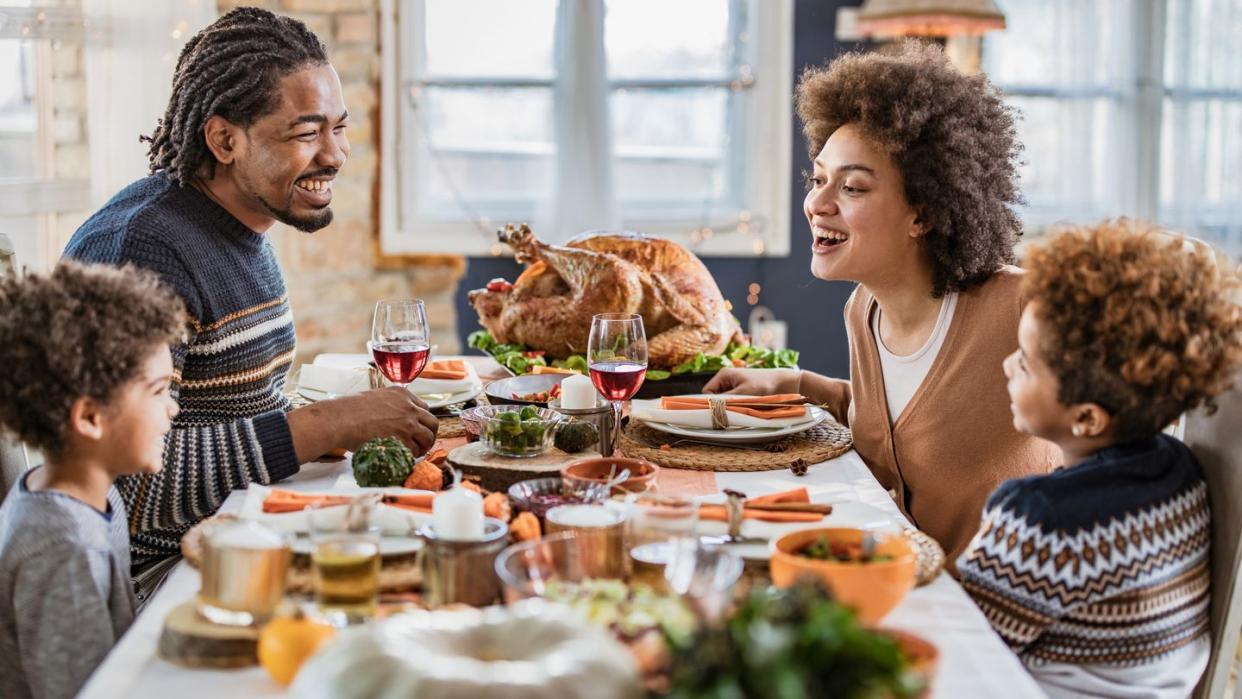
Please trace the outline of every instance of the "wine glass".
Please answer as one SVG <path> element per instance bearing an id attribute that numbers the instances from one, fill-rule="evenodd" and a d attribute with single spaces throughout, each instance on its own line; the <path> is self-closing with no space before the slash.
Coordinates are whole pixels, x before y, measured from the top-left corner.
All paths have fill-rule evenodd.
<path id="1" fill-rule="evenodd" d="M 368 345 L 371 355 L 380 372 L 393 384 L 406 387 L 420 375 L 426 365 L 430 350 L 429 334 L 423 301 L 414 299 L 382 300 L 377 302 L 374 314 L 372 338 Z"/>
<path id="2" fill-rule="evenodd" d="M 614 417 L 613 445 L 615 450 L 619 440 L 623 402 L 630 399 L 641 388 L 647 369 L 647 344 L 642 315 L 609 313 L 593 315 L 588 345 L 588 365 L 591 379 L 598 392 L 613 405 Z"/>

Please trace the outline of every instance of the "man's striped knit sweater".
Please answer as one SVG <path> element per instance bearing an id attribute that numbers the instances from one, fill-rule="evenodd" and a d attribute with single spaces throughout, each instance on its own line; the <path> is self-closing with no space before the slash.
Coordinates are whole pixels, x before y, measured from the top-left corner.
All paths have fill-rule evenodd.
<path id="1" fill-rule="evenodd" d="M 1182 442 L 1162 434 L 1148 440 L 1104 449 L 1078 464 L 1051 474 L 1009 481 L 996 490 L 985 508 L 981 529 L 957 563 L 961 581 L 996 630 L 1035 672 L 1044 664 L 1130 668 L 1125 677 L 1156 677 L 1153 666 L 1165 662 L 1174 651 L 1204 640 L 1208 632 L 1210 515 L 1205 480 L 1195 457 Z M 1185 679 L 1192 688 L 1197 677 Z"/>
<path id="2" fill-rule="evenodd" d="M 294 326 L 283 279 L 270 244 L 193 187 L 177 187 L 160 172 L 139 180 L 120 192 L 76 231 L 64 256 L 88 262 L 129 263 L 154 271 L 183 298 L 191 321 L 189 342 L 174 349 L 173 390 L 181 408 L 166 443 L 163 471 L 156 474 L 122 477 L 116 482 L 129 514 L 133 563 L 137 570 L 178 553 L 180 537 L 197 522 L 214 513 L 232 490 L 254 482 L 266 484 L 292 475 L 299 469 L 285 413 L 290 403 L 281 393 L 295 350 Z"/>

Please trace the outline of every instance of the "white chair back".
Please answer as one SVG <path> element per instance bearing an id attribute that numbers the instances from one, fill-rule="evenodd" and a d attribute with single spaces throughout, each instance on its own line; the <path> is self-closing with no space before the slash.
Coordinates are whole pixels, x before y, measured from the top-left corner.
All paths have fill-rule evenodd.
<path id="1" fill-rule="evenodd" d="M 0 504 L 4 500 L 11 487 L 30 465 L 24 445 L 0 433 Z M 0 277 L 18 274 L 15 247 L 7 234 L 0 233 Z"/>
<path id="2" fill-rule="evenodd" d="M 1212 515 L 1211 629 L 1212 651 L 1208 667 L 1194 695 L 1198 699 L 1221 699 L 1225 697 L 1237 656 L 1242 624 L 1242 475 L 1242 374 L 1240 373 L 1234 389 L 1219 398 L 1217 413 L 1209 417 L 1200 409 L 1185 415 L 1185 441 L 1193 450 L 1203 467 L 1207 481 Z"/>

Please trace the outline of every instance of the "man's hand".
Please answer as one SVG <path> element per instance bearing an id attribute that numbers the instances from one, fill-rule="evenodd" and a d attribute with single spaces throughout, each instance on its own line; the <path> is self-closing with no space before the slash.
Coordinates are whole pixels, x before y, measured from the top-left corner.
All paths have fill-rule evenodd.
<path id="1" fill-rule="evenodd" d="M 320 402 L 289 412 L 288 419 L 299 463 L 305 463 L 331 450 L 342 448 L 353 450 L 369 439 L 380 437 L 396 437 L 417 455 L 425 454 L 435 444 L 438 421 L 426 408 L 426 404 L 403 387 L 390 387 Z"/>

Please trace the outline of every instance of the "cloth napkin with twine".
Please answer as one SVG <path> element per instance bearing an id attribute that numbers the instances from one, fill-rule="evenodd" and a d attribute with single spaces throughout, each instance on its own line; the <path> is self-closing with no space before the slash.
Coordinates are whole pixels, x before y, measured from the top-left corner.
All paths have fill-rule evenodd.
<path id="1" fill-rule="evenodd" d="M 743 519 L 750 519 L 768 522 L 788 523 L 819 522 L 827 515 L 821 511 L 798 511 L 797 505 L 810 505 L 809 493 L 805 487 L 746 499 L 743 510 Z M 728 517 L 726 506 L 722 504 L 701 504 L 699 514 L 701 520 L 728 522 Z M 789 509 L 773 510 L 753 509 L 753 505 L 784 505 Z"/>

